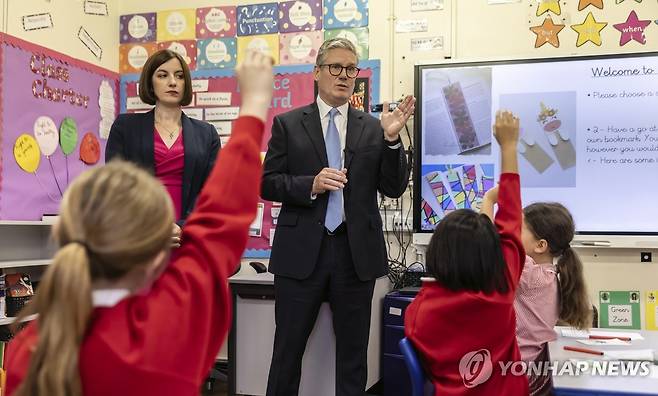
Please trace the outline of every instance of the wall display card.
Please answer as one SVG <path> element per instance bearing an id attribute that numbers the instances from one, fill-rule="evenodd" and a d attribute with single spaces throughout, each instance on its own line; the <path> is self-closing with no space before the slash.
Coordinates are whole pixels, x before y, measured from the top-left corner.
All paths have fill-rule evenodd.
<path id="1" fill-rule="evenodd" d="M 231 106 L 231 92 L 201 92 L 197 94 L 197 106 Z"/>
<path id="2" fill-rule="evenodd" d="M 219 136 L 230 136 L 232 132 L 232 122 L 230 121 L 208 121 L 210 124 L 214 126 Z M 208 109 L 206 109 L 207 113 Z"/>
<path id="3" fill-rule="evenodd" d="M 369 58 L 369 29 L 368 27 L 347 29 L 324 30 L 325 40 L 338 37 L 345 38 L 351 41 L 356 46 L 359 59 L 364 60 Z"/>
<path id="4" fill-rule="evenodd" d="M 80 26 L 78 33 L 78 38 L 96 58 L 101 59 L 102 57 L 103 50 L 95 39 L 91 35 L 86 29 Z"/>
<path id="5" fill-rule="evenodd" d="M 280 62 L 282 65 L 289 64 L 295 64 L 314 63 L 317 55 L 317 52 L 323 41 L 323 33 L 320 31 L 314 31 L 310 32 L 303 32 L 280 34 Z"/>
<path id="6" fill-rule="evenodd" d="M 108 9 L 106 1 L 98 1 L 84 0 L 84 10 L 85 14 L 92 15 L 108 16 Z"/>
<path id="7" fill-rule="evenodd" d="M 142 102 L 139 96 L 136 96 L 132 97 L 127 97 L 126 100 L 126 109 L 129 110 L 149 110 L 154 107 L 153 106 Z"/>
<path id="8" fill-rule="evenodd" d="M 266 3 L 264 4 L 257 4 L 237 7 L 237 35 L 242 36 L 278 33 L 278 3 Z"/>
<path id="9" fill-rule="evenodd" d="M 196 39 L 211 38 L 231 37 L 236 35 L 237 22 L 236 17 L 236 7 L 229 6 L 225 7 L 214 7 L 198 8 L 196 11 Z"/>
<path id="10" fill-rule="evenodd" d="M 205 119 L 208 121 L 220 121 L 233 120 L 238 118 L 240 107 L 222 107 L 218 108 L 205 108 Z"/>
<path id="11" fill-rule="evenodd" d="M 325 29 L 335 29 L 351 27 L 362 27 L 368 25 L 368 0 L 324 0 L 324 15 L 323 24 Z"/>
<path id="12" fill-rule="evenodd" d="M 247 50 L 254 50 L 259 51 L 272 57 L 275 64 L 279 63 L 279 34 L 271 34 L 269 35 L 247 36 L 237 38 L 238 50 L 237 61 L 238 63 L 243 59 L 246 54 Z"/>
<path id="13" fill-rule="evenodd" d="M 645 310 L 646 330 L 658 330 L 658 290 L 650 290 L 646 292 Z"/>
<path id="14" fill-rule="evenodd" d="M 444 0 L 411 0 L 411 5 L 410 7 L 411 11 L 419 11 L 440 10 L 444 10 Z"/>
<path id="15" fill-rule="evenodd" d="M 442 36 L 437 36 L 435 37 L 413 38 L 411 40 L 411 51 L 417 52 L 422 51 L 426 51 L 443 50 L 444 46 L 444 41 Z"/>
<path id="16" fill-rule="evenodd" d="M 237 43 L 236 38 L 231 37 L 229 38 L 218 38 L 199 40 L 197 42 L 198 47 L 197 64 L 197 69 L 230 68 L 235 68 L 237 57 Z"/>
<path id="17" fill-rule="evenodd" d="M 157 41 L 190 40 L 195 39 L 196 29 L 196 14 L 195 9 L 183 9 L 181 10 L 170 10 L 157 12 Z"/>
<path id="18" fill-rule="evenodd" d="M 303 31 L 313 31 L 322 29 L 322 3 L 318 0 L 302 0 L 298 1 L 286 1 L 279 3 L 279 33 L 287 33 Z"/>
<path id="19" fill-rule="evenodd" d="M 27 15 L 22 17 L 22 24 L 25 31 L 37 30 L 42 29 L 53 28 L 53 24 L 52 15 L 49 13 L 42 13 L 38 14 Z"/>
<path id="20" fill-rule="evenodd" d="M 193 118 L 199 120 L 203 120 L 203 109 L 199 108 L 183 108 L 182 110 L 188 117 Z"/>
<path id="21" fill-rule="evenodd" d="M 249 236 L 254 237 L 260 237 L 262 232 L 263 223 L 264 207 L 264 203 L 260 202 L 257 207 L 257 213 L 256 217 L 250 226 L 249 231 Z"/>
<path id="22" fill-rule="evenodd" d="M 395 30 L 396 33 L 423 32 L 428 32 L 428 19 L 401 19 L 396 21 Z"/>
<path id="23" fill-rule="evenodd" d="M 182 41 L 160 42 L 158 44 L 158 49 L 168 49 L 173 51 L 181 55 L 188 65 L 190 70 L 196 70 L 196 64 L 197 54 L 196 41 L 194 40 L 180 40 Z"/>
<path id="24" fill-rule="evenodd" d="M 120 43 L 147 42 L 154 42 L 156 39 L 156 13 L 143 13 L 139 14 L 120 15 Z"/>
<path id="25" fill-rule="evenodd" d="M 157 43 L 128 43 L 126 44 L 121 44 L 119 48 L 119 69 L 120 73 L 139 73 L 149 56 L 157 51 Z"/>
<path id="26" fill-rule="evenodd" d="M 206 79 L 196 79 L 192 80 L 192 91 L 195 92 L 204 92 L 208 91 L 209 83 L 210 82 Z"/>
<path id="27" fill-rule="evenodd" d="M 640 308 L 640 292 L 633 290 L 631 291 L 599 291 L 599 316 L 600 320 L 599 327 L 604 328 L 641 329 Z"/>

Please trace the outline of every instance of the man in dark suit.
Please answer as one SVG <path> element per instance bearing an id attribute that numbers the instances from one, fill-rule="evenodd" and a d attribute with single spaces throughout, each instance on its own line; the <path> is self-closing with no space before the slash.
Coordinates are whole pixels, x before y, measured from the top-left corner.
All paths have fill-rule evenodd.
<path id="1" fill-rule="evenodd" d="M 347 39 L 332 39 L 325 42 L 319 50 L 314 71 L 318 87 L 318 96 L 315 103 L 275 117 L 265 162 L 262 189 L 262 198 L 283 203 L 272 248 L 269 270 L 274 273 L 276 333 L 267 389 L 267 396 L 297 396 L 301 374 L 301 363 L 307 340 L 313 327 L 322 301 L 329 301 L 332 311 L 336 345 L 336 396 L 364 395 L 367 378 L 367 352 L 374 281 L 388 272 L 381 219 L 377 204 L 377 190 L 390 197 L 400 197 L 408 184 L 407 160 L 399 133 L 413 112 L 415 99 L 409 96 L 391 113 L 385 103 L 381 121 L 350 107 L 348 103 L 359 71 L 356 49 Z"/>

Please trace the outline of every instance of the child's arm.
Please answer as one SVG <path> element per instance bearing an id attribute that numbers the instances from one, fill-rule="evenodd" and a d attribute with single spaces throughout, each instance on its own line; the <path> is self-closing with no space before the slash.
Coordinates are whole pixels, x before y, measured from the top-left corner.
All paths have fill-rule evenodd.
<path id="1" fill-rule="evenodd" d="M 494 219 L 494 206 L 498 200 L 498 193 L 499 187 L 495 185 L 495 187 L 487 191 L 484 196 L 482 202 L 480 209 L 480 213 L 486 215 L 493 223 Z"/>
<path id="2" fill-rule="evenodd" d="M 521 240 L 522 214 L 520 194 L 520 182 L 518 173 L 517 146 L 519 134 L 519 120 L 508 111 L 497 112 L 494 128 L 494 134 L 501 148 L 501 173 L 498 197 L 498 211 L 495 217 L 495 224 L 500 235 L 503 256 L 507 264 L 510 284 L 515 289 L 518 284 L 522 270 L 525 257 L 525 253 Z"/>

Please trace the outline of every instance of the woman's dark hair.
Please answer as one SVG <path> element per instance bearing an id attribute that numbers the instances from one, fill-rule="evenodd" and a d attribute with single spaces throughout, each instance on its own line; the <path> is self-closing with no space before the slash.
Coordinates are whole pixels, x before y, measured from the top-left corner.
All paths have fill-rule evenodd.
<path id="1" fill-rule="evenodd" d="M 427 270 L 445 287 L 453 291 L 466 290 L 477 292 L 491 293 L 495 292 L 504 293 L 510 291 L 506 276 L 506 264 L 503 257 L 498 233 L 492 221 L 485 215 L 466 209 L 461 209 L 448 214 L 439 224 L 434 232 L 427 250 Z"/>
<path id="2" fill-rule="evenodd" d="M 562 204 L 553 202 L 544 202 L 540 203 L 534 203 L 524 208 L 524 221 L 527 227 L 534 235 L 536 239 L 545 239 L 551 256 L 558 257 L 557 266 L 559 277 L 559 291 L 560 295 L 559 314 L 560 321 L 581 329 L 588 328 L 591 324 L 591 305 L 588 296 L 583 273 L 583 265 L 575 251 L 571 248 L 570 244 L 575 234 L 575 225 L 571 214 Z"/>
<path id="3" fill-rule="evenodd" d="M 139 98 L 145 103 L 152 105 L 156 104 L 157 98 L 154 92 L 152 78 L 157 69 L 163 64 L 174 58 L 178 59 L 181 65 L 184 77 L 185 84 L 183 94 L 179 105 L 186 106 L 192 102 L 192 88 L 191 77 L 188 65 L 180 54 L 168 49 L 164 49 L 156 52 L 149 57 L 144 65 L 140 76 L 139 87 Z"/>

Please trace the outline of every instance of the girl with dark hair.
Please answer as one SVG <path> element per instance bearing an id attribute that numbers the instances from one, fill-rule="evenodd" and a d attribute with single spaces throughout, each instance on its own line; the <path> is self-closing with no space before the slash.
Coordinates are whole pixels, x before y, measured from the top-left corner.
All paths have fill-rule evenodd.
<path id="1" fill-rule="evenodd" d="M 500 146 L 501 164 L 499 209 L 494 223 L 485 215 L 469 210 L 458 210 L 449 214 L 440 222 L 433 235 L 427 251 L 427 268 L 434 278 L 424 282 L 420 292 L 405 313 L 405 333 L 419 352 L 437 395 L 488 395 L 527 396 L 529 383 L 524 375 L 514 375 L 504 368 L 521 359 L 515 336 L 515 314 L 513 304 L 525 256 L 521 238 L 522 216 L 516 147 L 519 133 L 519 120 L 508 112 L 499 112 L 496 116 L 494 134 Z M 488 194 L 484 200 L 499 199 Z"/>

